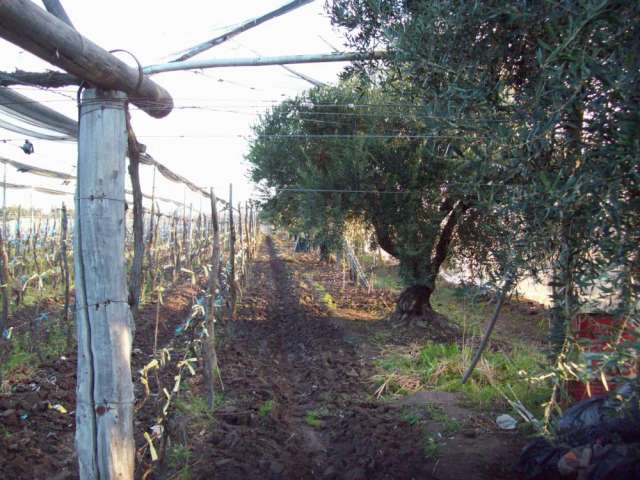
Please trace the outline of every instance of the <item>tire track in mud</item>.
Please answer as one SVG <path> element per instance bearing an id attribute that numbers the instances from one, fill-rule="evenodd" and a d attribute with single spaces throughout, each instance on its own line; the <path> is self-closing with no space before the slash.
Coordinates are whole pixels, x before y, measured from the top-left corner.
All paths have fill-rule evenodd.
<path id="1" fill-rule="evenodd" d="M 343 328 L 304 293 L 295 278 L 295 267 L 289 271 L 272 240 L 267 237 L 255 262 L 237 320 L 231 324 L 232 332 L 225 339 L 220 352 L 223 378 L 227 378 L 227 404 L 218 412 L 213 432 L 208 440 L 208 449 L 200 454 L 207 456 L 194 472 L 196 478 L 212 478 L 331 479 L 429 479 L 432 466 L 424 457 L 421 432 L 400 421 L 397 408 L 369 400 L 370 386 L 366 381 L 372 373 L 356 346 L 346 340 Z"/>

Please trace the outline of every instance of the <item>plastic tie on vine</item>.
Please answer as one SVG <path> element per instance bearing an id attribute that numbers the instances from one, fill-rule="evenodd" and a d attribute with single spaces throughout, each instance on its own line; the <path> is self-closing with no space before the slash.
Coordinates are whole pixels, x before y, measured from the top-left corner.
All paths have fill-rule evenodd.
<path id="1" fill-rule="evenodd" d="M 15 327 L 9 327 L 9 328 L 4 330 L 2 333 L 2 337 L 6 340 L 11 340 L 13 332 L 13 328 Z"/>

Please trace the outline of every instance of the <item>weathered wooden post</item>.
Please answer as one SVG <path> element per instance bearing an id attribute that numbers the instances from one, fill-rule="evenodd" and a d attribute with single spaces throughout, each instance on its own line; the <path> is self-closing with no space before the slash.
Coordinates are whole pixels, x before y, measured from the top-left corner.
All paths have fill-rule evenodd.
<path id="1" fill-rule="evenodd" d="M 142 194 L 139 171 L 139 165 L 140 147 L 130 126 L 130 122 L 127 120 L 128 136 L 129 172 L 131 181 L 133 196 L 133 209 L 132 213 L 133 219 L 133 257 L 129 280 L 129 303 L 133 315 L 137 316 L 142 286 L 143 263 L 144 257 L 144 232 Z M 125 114 L 129 116 L 128 110 Z"/>
<path id="2" fill-rule="evenodd" d="M 178 234 L 178 214 L 176 210 L 172 219 L 171 242 L 172 242 L 171 246 L 173 258 L 173 263 L 172 280 L 174 283 L 177 279 L 181 268 L 181 249 L 180 242 Z"/>
<path id="3" fill-rule="evenodd" d="M 232 184 L 229 184 L 229 191 L 228 213 L 229 217 L 229 256 L 230 262 L 229 283 L 230 305 L 230 318 L 232 321 L 235 317 L 237 296 L 237 290 L 235 269 L 235 242 L 236 238 L 233 215 L 233 199 Z"/>
<path id="4" fill-rule="evenodd" d="M 212 219 L 211 223 L 212 243 L 211 266 L 208 282 L 209 299 L 206 326 L 207 332 L 205 343 L 205 366 L 204 371 L 209 408 L 214 409 L 216 392 L 215 385 L 216 374 L 218 374 L 218 366 L 217 355 L 215 349 L 215 322 L 217 318 L 217 307 L 216 302 L 218 286 L 218 279 L 220 264 L 220 245 L 219 228 L 217 215 L 216 200 L 213 189 L 211 189 L 211 213 Z"/>
<path id="5" fill-rule="evenodd" d="M 69 319 L 69 300 L 70 280 L 67 249 L 67 242 L 68 220 L 66 206 L 63 201 L 61 211 L 61 226 L 60 249 L 60 264 L 64 285 L 64 300 L 63 321 L 67 326 L 67 349 L 70 350 L 72 346 L 72 337 L 73 323 Z"/>
<path id="6" fill-rule="evenodd" d="M 251 260 L 251 247 L 249 227 L 249 203 L 247 200 L 245 203 L 244 227 L 245 236 L 246 254 L 247 260 Z"/>
<path id="7" fill-rule="evenodd" d="M 131 378 L 130 361 L 132 338 L 132 317 L 128 302 L 124 252 L 125 195 L 124 191 L 125 161 L 127 138 L 125 119 L 125 95 L 120 92 L 90 89 L 84 92 L 80 110 L 78 176 L 76 195 L 75 258 L 78 349 L 78 372 L 76 422 L 76 445 L 82 479 L 132 479 L 134 468 L 133 415 L 134 394 Z"/>
<path id="8" fill-rule="evenodd" d="M 185 253 L 185 261 L 189 270 L 193 270 L 192 255 L 194 248 L 192 244 L 193 242 L 192 235 L 193 237 L 192 217 L 193 219 L 193 205 L 194 204 L 190 203 L 188 216 L 186 220 L 186 230 Z"/>
<path id="9" fill-rule="evenodd" d="M 244 281 L 245 267 L 246 255 L 244 242 L 243 229 L 243 218 L 242 213 L 241 204 L 242 203 L 238 202 L 238 236 L 240 243 L 239 254 L 239 284 L 241 291 L 244 287 Z"/>
<path id="10" fill-rule="evenodd" d="M 9 297 L 9 283 L 10 279 L 9 275 L 8 258 L 6 243 L 8 239 L 7 234 L 7 214 L 6 191 L 6 172 L 7 166 L 5 162 L 4 166 L 3 183 L 3 220 L 2 231 L 0 237 L 0 261 L 2 264 L 0 271 L 0 288 L 2 292 L 2 311 L 0 315 L 0 337 L 3 335 L 5 329 L 8 325 Z M 1 337 L 0 342 L 2 341 Z"/>
<path id="11" fill-rule="evenodd" d="M 8 256 L 6 246 L 6 239 L 3 231 L 0 235 L 0 260 L 1 264 L 0 273 L 0 289 L 2 292 L 2 311 L 0 315 L 0 337 L 4 333 L 4 329 L 8 327 L 9 301 L 9 296 L 10 292 L 9 287 L 10 277 Z"/>
<path id="12" fill-rule="evenodd" d="M 147 258 L 147 272 L 151 279 L 151 292 L 153 293 L 155 286 L 155 272 L 153 263 L 154 255 L 153 256 L 155 233 L 154 228 L 155 204 L 155 185 L 156 167 L 154 164 L 153 169 L 152 191 L 151 196 L 151 206 L 146 250 Z"/>
<path id="13" fill-rule="evenodd" d="M 21 217 L 22 209 L 19 204 L 17 214 L 16 220 L 15 241 L 16 239 L 15 256 L 19 256 L 21 252 L 21 244 L 22 240 L 21 235 Z M 17 268 L 15 273 L 18 273 Z"/>

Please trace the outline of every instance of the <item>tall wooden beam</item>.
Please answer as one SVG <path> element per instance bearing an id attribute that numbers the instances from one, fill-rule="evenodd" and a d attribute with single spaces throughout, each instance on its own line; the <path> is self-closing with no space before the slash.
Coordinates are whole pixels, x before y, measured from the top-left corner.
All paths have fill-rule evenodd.
<path id="1" fill-rule="evenodd" d="M 65 23 L 28 0 L 1 0 L 0 5 L 0 36 L 51 63 L 82 79 L 90 85 L 108 90 L 117 90 L 127 93 L 131 102 L 153 117 L 161 118 L 169 114 L 173 107 L 173 100 L 167 91 L 140 73 L 138 69 L 130 67 L 116 57 L 81 35 Z"/>
<path id="2" fill-rule="evenodd" d="M 207 333 L 204 344 L 205 361 L 204 376 L 209 408 L 213 410 L 215 405 L 216 391 L 216 375 L 219 374 L 217 356 L 215 348 L 215 322 L 219 318 L 216 300 L 218 295 L 220 266 L 220 239 L 218 217 L 214 191 L 211 187 L 210 192 L 211 214 L 211 240 L 212 244 L 211 257 L 211 268 L 209 272 L 208 285 L 208 292 L 209 298 L 206 321 L 206 329 Z"/>
<path id="3" fill-rule="evenodd" d="M 127 298 L 127 284 L 124 254 L 124 207 L 125 159 L 127 139 L 124 105 L 126 97 L 120 92 L 91 89 L 84 92 L 80 113 L 76 218 L 74 246 L 78 349 L 76 425 L 76 443 L 81 479 L 112 479 L 133 480 L 135 450 L 133 434 L 134 398 L 130 364 L 132 340 L 132 318 Z"/>

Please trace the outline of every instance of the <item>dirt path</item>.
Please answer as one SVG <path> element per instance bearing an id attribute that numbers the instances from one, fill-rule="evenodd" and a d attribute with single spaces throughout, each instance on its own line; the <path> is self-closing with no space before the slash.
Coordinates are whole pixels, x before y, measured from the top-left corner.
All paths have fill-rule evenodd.
<path id="1" fill-rule="evenodd" d="M 375 400 L 373 377 L 382 345 L 375 339 L 407 336 L 376 318 L 371 305 L 393 301 L 381 291 L 371 294 L 343 289 L 341 295 L 350 297 L 349 308 L 327 310 L 314 279 L 335 275 L 330 268 L 317 265 L 309 255 L 288 256 L 285 243 L 266 239 L 252 267 L 235 322 L 221 322 L 219 353 L 224 390 L 215 413 L 211 414 L 203 400 L 201 374 L 185 375 L 168 427 L 171 439 L 163 461 L 147 479 L 349 479 L 514 479 L 511 467 L 516 460 L 523 439 L 479 426 L 493 421 L 458 405 L 455 396 L 441 392 L 423 392 L 395 401 Z M 75 389 L 75 357 L 71 354 L 42 365 L 14 386 L 11 395 L 0 395 L 0 478 L 48 478 L 68 480 L 78 476 L 73 444 Z M 151 431 L 166 400 L 158 392 L 147 400 L 137 374 L 152 358 L 156 306 L 150 303 L 144 307 L 138 322 L 132 361 L 137 402 L 135 429 L 138 458 L 135 478 L 141 478 L 151 463 L 143 433 Z M 186 350 L 190 335 L 176 333 L 189 314 L 199 289 L 187 282 L 171 287 L 161 311 L 159 346 L 172 348 L 174 358 Z M 153 393 L 173 386 L 176 369 L 174 360 L 150 380 Z"/>
<path id="2" fill-rule="evenodd" d="M 455 399 L 439 396 L 413 397 L 397 404 L 373 400 L 370 378 L 373 374 L 372 356 L 373 346 L 368 344 L 359 332 L 351 330 L 321 307 L 307 289 L 299 285 L 300 272 L 285 265 L 271 239 L 267 237 L 259 258 L 255 263 L 238 317 L 223 342 L 220 355 L 226 389 L 224 403 L 217 413 L 215 424 L 202 435 L 202 442 L 196 449 L 192 478 L 248 479 L 253 478 L 289 479 L 309 478 L 330 479 L 390 479 L 511 478 L 500 474 L 501 467 L 489 464 L 496 460 L 489 455 L 484 460 L 487 464 L 478 469 L 475 452 L 463 450 L 474 443 L 476 434 L 451 442 L 448 452 L 434 452 L 428 440 L 429 430 L 447 421 L 430 419 L 426 406 L 440 402 L 449 403 L 461 416 L 472 413 L 454 405 Z M 480 456 L 497 448 L 494 442 L 486 442 Z"/>

